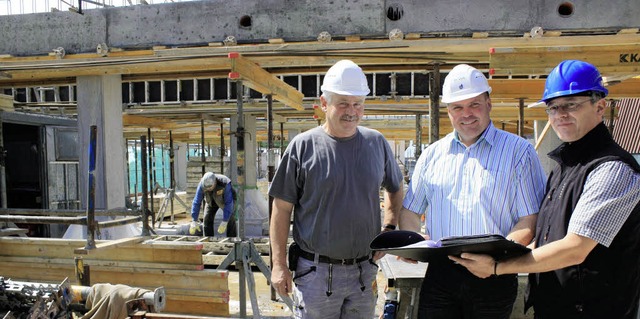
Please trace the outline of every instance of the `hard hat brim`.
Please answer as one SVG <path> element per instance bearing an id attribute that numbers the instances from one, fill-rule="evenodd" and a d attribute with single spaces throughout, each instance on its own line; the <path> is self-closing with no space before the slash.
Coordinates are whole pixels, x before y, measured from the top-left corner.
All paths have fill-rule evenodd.
<path id="1" fill-rule="evenodd" d="M 370 92 L 370 90 L 332 90 L 322 89 L 322 92 L 329 92 L 335 94 L 347 96 L 367 96 Z"/>
<path id="2" fill-rule="evenodd" d="M 578 90 L 565 90 L 554 92 L 553 94 L 549 94 L 543 97 L 539 102 L 543 102 L 546 103 L 555 98 L 573 96 L 581 94 L 585 92 L 597 92 L 602 93 L 605 97 L 608 95 L 608 91 L 606 88 L 602 87 L 593 87 L 595 88 L 590 88 Z"/>
<path id="3" fill-rule="evenodd" d="M 456 96 L 455 98 L 446 99 L 443 97 L 441 101 L 444 103 L 452 103 L 461 101 L 469 99 L 476 97 L 485 93 L 490 93 L 490 91 L 484 91 L 479 93 L 477 92 L 471 93 L 463 95 Z"/>

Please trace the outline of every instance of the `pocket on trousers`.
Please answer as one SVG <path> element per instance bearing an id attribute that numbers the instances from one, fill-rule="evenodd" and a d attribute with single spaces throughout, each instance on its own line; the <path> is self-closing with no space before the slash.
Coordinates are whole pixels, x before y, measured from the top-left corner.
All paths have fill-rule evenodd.
<path id="1" fill-rule="evenodd" d="M 297 285 L 303 285 L 308 284 L 314 281 L 317 276 L 317 270 L 315 265 L 310 266 L 299 263 L 297 268 L 294 274 L 293 282 Z"/>

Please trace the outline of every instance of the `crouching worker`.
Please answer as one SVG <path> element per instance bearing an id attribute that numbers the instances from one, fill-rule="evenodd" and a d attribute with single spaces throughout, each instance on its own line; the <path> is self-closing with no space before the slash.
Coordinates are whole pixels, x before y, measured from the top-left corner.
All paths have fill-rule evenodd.
<path id="1" fill-rule="evenodd" d="M 203 199 L 205 200 L 205 212 L 203 224 L 204 231 L 203 236 L 214 236 L 214 218 L 216 213 L 219 208 L 223 210 L 222 220 L 217 230 L 218 234 L 226 234 L 227 237 L 234 237 L 237 235 L 234 211 L 236 197 L 236 193 L 231 184 L 231 180 L 226 176 L 208 172 L 204 174 L 197 187 L 191 210 L 192 221 L 189 230 L 190 235 L 196 235 L 202 232 L 201 226 L 198 221 L 200 209 Z"/>

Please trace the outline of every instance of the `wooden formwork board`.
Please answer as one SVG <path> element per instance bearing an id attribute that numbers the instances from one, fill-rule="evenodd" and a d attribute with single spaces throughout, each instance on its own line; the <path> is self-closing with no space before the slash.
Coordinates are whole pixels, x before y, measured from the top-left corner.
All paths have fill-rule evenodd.
<path id="1" fill-rule="evenodd" d="M 108 247 L 92 250 L 81 256 L 88 265 L 93 261 L 108 261 L 124 263 L 129 262 L 136 263 L 140 262 L 151 268 L 163 268 L 167 265 L 185 265 L 190 268 L 203 265 L 202 260 L 202 252 L 203 245 L 198 243 L 154 242 L 142 242 L 112 247 Z M 78 256 L 74 251 L 85 246 L 86 241 L 82 240 L 51 239 L 45 238 L 41 239 L 8 237 L 1 237 L 0 242 L 0 256 L 27 257 L 35 257 L 72 260 Z M 108 243 L 108 241 L 96 241 L 96 245 Z"/>
<path id="2" fill-rule="evenodd" d="M 203 237 L 195 236 L 173 235 L 164 235 L 162 236 L 155 236 L 152 241 L 159 242 L 172 242 L 176 243 L 183 242 L 197 242 L 203 244 L 202 253 L 203 265 L 219 265 L 234 248 L 234 244 L 229 238 L 223 237 Z M 268 238 L 251 238 L 250 240 L 253 242 L 257 252 L 260 253 L 261 257 L 266 264 L 269 264 L 270 243 Z M 289 238 L 289 243 L 292 241 Z"/>
<path id="3" fill-rule="evenodd" d="M 30 263 L 10 262 L 0 261 L 0 276 L 14 280 L 23 281 L 41 281 L 45 282 L 58 283 L 62 282 L 64 278 L 69 278 L 71 282 L 77 285 L 78 284 L 75 279 L 75 267 L 72 265 L 64 265 L 48 263 Z M 0 257 L 3 261 L 5 257 Z"/>
<path id="4" fill-rule="evenodd" d="M 204 265 L 212 265 L 212 266 L 221 264 L 227 256 L 226 255 L 210 254 L 206 254 L 202 256 L 203 260 Z M 261 256 L 261 258 L 265 264 L 269 265 L 270 261 L 268 256 Z M 229 267 L 234 267 L 235 264 Z"/>
<path id="5" fill-rule="evenodd" d="M 167 302 L 163 313 L 174 313 L 194 315 L 219 316 L 229 316 L 229 309 L 228 294 L 225 302 L 213 302 L 196 299 L 192 297 L 171 296 L 167 293 Z M 170 299 L 172 303 L 168 303 Z"/>

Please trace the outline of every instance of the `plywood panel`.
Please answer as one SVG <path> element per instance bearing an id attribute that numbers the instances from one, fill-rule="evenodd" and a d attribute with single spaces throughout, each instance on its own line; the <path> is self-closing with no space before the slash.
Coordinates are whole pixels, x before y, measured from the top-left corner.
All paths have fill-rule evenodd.
<path id="1" fill-rule="evenodd" d="M 82 256 L 87 262 L 94 260 L 111 260 L 150 263 L 146 266 L 162 268 L 164 264 L 177 264 L 202 265 L 201 251 L 203 246 L 201 243 L 191 243 L 149 242 L 140 244 L 131 244 L 114 247 L 105 247 L 93 250 Z M 42 239 L 34 239 L 12 238 L 0 238 L 0 256 L 46 257 L 51 258 L 66 258 L 72 260 L 76 255 L 73 250 L 84 246 L 86 242 L 82 240 Z M 105 244 L 106 241 L 96 241 L 97 245 Z"/>

